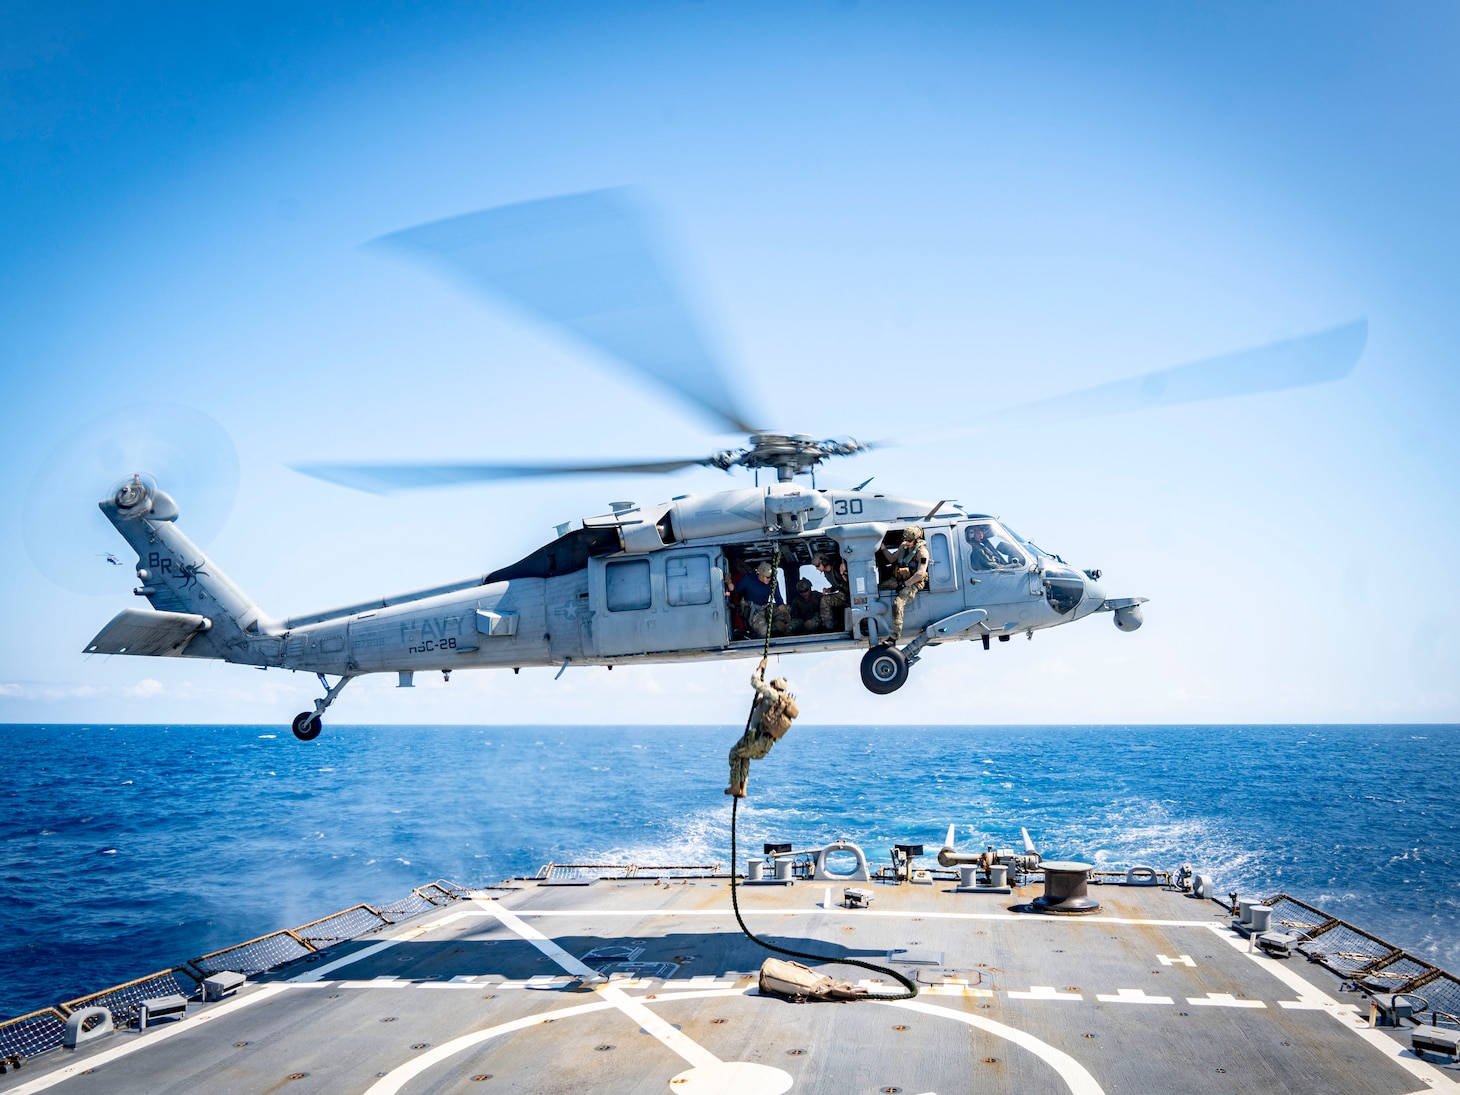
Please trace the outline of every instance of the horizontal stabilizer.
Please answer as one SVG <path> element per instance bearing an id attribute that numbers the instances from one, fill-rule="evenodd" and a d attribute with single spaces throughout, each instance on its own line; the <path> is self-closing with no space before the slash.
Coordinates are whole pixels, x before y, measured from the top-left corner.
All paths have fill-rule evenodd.
<path id="1" fill-rule="evenodd" d="M 85 649 L 85 653 L 122 654 L 145 656 L 181 656 L 189 642 L 195 635 L 210 629 L 211 621 L 202 615 L 129 609 L 121 612 L 109 622 Z"/>

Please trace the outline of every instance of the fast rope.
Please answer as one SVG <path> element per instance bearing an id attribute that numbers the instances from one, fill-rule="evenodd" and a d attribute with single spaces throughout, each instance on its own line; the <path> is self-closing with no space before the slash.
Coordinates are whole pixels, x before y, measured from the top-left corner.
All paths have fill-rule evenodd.
<path id="1" fill-rule="evenodd" d="M 895 970 L 860 959 L 812 954 L 778 946 L 757 936 L 748 928 L 739 909 L 736 876 L 738 845 L 738 814 L 739 796 L 732 796 L 731 849 L 730 884 L 733 910 L 738 925 L 745 936 L 754 943 L 776 953 L 821 963 L 852 965 L 874 972 L 887 975 L 904 986 L 907 991 L 896 994 L 871 994 L 851 998 L 855 1000 L 888 1001 L 910 999 L 918 995 L 918 985 L 907 976 Z M 763 660 L 769 660 L 775 593 L 773 588 L 766 604 L 766 627 Z M 774 552 L 773 573 L 780 568 L 780 546 L 777 542 Z M 757 698 L 752 704 L 744 732 L 748 732 L 753 720 Z"/>

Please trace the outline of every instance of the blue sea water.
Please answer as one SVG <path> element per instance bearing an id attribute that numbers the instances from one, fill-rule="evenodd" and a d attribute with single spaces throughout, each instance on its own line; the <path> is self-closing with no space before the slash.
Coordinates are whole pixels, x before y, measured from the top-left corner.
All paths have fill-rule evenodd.
<path id="1" fill-rule="evenodd" d="M 387 902 L 438 876 L 471 885 L 532 873 L 545 862 L 729 863 L 725 756 L 738 727 L 330 727 L 311 744 L 271 726 L 0 726 L 10 764 L 0 797 L 0 923 L 0 1016 L 17 1014 L 93 991 L 278 928 L 297 925 L 361 901 Z M 1220 892 L 1292 893 L 1453 971 L 1460 971 L 1460 827 L 1453 762 L 1460 739 L 1456 726 L 821 727 L 799 725 L 751 774 L 751 797 L 741 814 L 743 847 L 777 839 L 806 846 L 844 835 L 883 860 L 895 841 L 939 846 L 948 823 L 957 823 L 960 846 L 1016 845 L 1023 825 L 1047 856 L 1119 866 L 1141 863 L 1169 869 L 1186 860 L 1214 876 Z"/>

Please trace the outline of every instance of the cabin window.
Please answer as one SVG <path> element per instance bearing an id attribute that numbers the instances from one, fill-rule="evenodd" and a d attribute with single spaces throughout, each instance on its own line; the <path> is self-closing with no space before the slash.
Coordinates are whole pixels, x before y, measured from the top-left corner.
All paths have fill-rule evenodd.
<path id="1" fill-rule="evenodd" d="M 940 532 L 934 532 L 927 537 L 930 559 L 928 584 L 930 589 L 948 589 L 954 586 L 952 567 L 951 551 L 947 534 Z"/>
<path id="2" fill-rule="evenodd" d="M 647 609 L 651 607 L 652 600 L 650 578 L 650 562 L 646 559 L 607 563 L 606 568 L 606 602 L 609 611 L 626 611 Z"/>
<path id="3" fill-rule="evenodd" d="M 681 557 L 671 557 L 666 560 L 666 575 L 667 601 L 670 606 L 687 606 L 710 604 L 712 597 L 710 558 L 706 555 L 690 555 Z"/>

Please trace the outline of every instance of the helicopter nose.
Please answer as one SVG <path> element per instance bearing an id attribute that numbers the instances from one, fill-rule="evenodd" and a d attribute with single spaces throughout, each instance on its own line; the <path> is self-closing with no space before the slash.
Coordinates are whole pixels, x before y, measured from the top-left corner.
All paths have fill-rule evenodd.
<path id="1" fill-rule="evenodd" d="M 1075 611 L 1075 618 L 1079 619 L 1098 611 L 1103 605 L 1106 599 L 1106 593 L 1099 581 L 1101 574 L 1100 570 L 1087 570 L 1082 573 L 1084 584 L 1084 593 Z"/>

